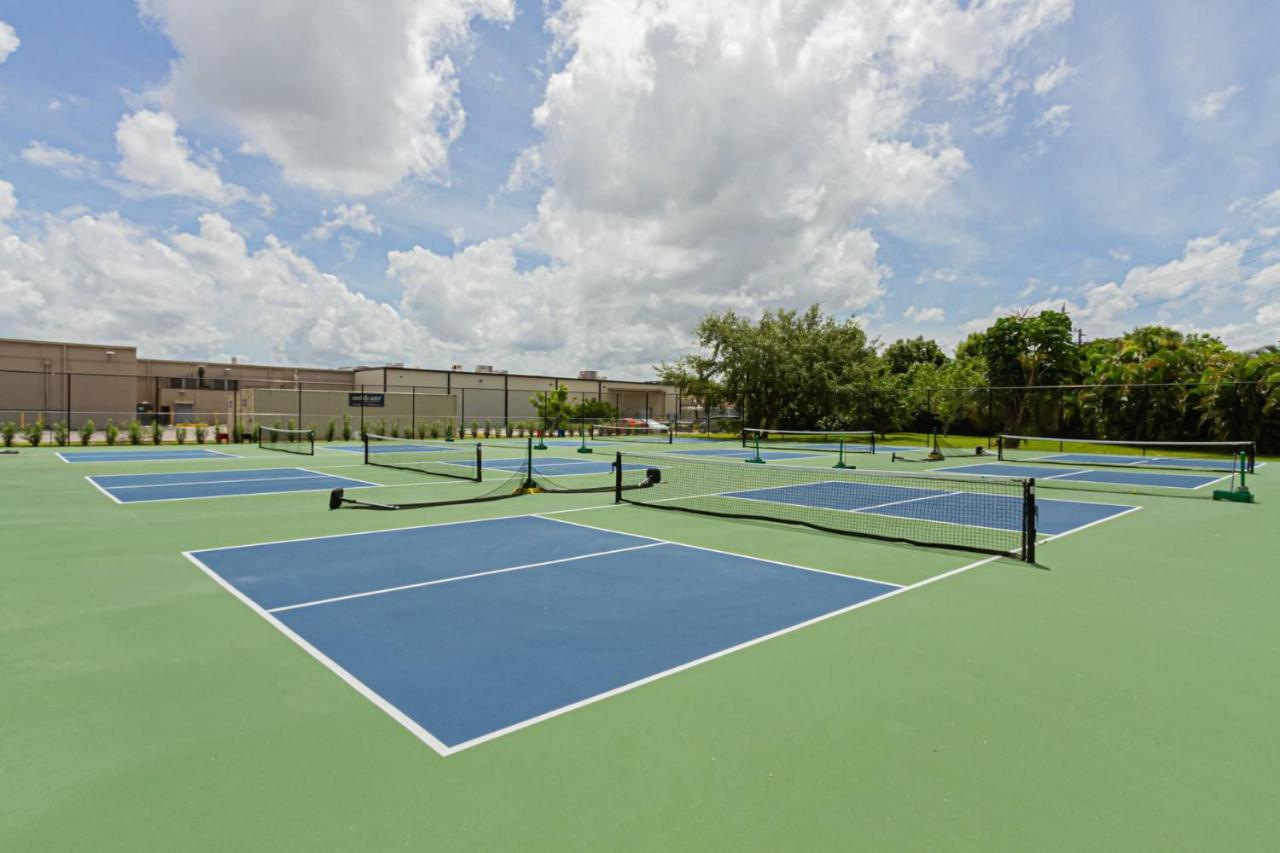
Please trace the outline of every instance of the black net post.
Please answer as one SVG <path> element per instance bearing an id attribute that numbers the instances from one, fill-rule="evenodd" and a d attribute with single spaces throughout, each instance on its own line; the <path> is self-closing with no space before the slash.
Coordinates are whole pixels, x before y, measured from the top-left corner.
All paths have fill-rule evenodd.
<path id="1" fill-rule="evenodd" d="M 615 503 L 621 503 L 623 491 L 623 469 L 622 452 L 618 451 L 615 456 L 614 466 L 615 480 Z"/>
<path id="2" fill-rule="evenodd" d="M 1035 479 L 1031 478 L 1026 481 L 1024 485 L 1023 505 L 1024 519 L 1023 525 L 1021 557 L 1025 562 L 1036 563 L 1037 513 L 1037 508 L 1035 496 Z"/>
<path id="3" fill-rule="evenodd" d="M 534 447 L 532 436 L 528 436 L 526 441 L 525 454 L 526 465 L 524 489 L 532 489 L 536 488 L 536 483 L 534 477 L 534 459 L 533 455 Z"/>
<path id="4" fill-rule="evenodd" d="M 482 482 L 483 475 L 482 452 L 481 444 L 478 441 L 475 448 L 476 454 L 476 482 Z"/>

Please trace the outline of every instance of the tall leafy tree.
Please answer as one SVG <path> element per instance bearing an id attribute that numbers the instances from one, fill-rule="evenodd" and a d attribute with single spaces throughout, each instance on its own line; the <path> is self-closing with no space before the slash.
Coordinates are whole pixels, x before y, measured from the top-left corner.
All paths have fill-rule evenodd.
<path id="1" fill-rule="evenodd" d="M 762 427 L 787 427 L 809 429 L 824 426 L 847 408 L 849 391 L 866 365 L 875 361 L 874 345 L 854 320 L 836 321 L 814 305 L 803 313 L 788 310 L 766 311 L 756 324 L 731 312 L 704 316 L 697 329 L 699 344 L 707 351 L 714 366 L 714 377 L 728 399 L 738 402 L 747 425 Z"/>
<path id="2" fill-rule="evenodd" d="M 899 339 L 886 347 L 882 357 L 891 373 L 898 374 L 908 373 L 914 365 L 923 364 L 940 367 L 948 361 L 948 357 L 936 341 L 919 336 L 911 339 Z"/>
<path id="3" fill-rule="evenodd" d="M 1031 424 L 1043 428 L 1047 425 L 1056 426 L 1056 414 L 1060 408 L 1058 394 L 1031 391 L 1027 386 L 1049 386 L 1072 382 L 1077 378 L 1081 356 L 1072 335 L 1072 321 L 1064 311 L 1043 311 L 1038 314 L 1017 314 L 996 320 L 971 347 L 977 350 L 985 362 L 988 379 L 993 386 L 1003 389 L 1000 394 L 1006 424 L 1017 431 Z"/>

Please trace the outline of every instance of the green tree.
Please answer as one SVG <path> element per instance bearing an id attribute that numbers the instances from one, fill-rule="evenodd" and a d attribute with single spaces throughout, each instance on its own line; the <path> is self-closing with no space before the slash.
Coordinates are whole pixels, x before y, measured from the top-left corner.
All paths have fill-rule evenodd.
<path id="1" fill-rule="evenodd" d="M 747 426 L 809 429 L 834 425 L 851 404 L 851 391 L 864 379 L 865 367 L 876 361 L 874 344 L 853 319 L 838 322 L 814 305 L 802 314 L 791 310 L 766 311 L 756 324 L 731 312 L 705 316 L 697 326 L 698 342 L 708 354 L 709 365 L 701 365 L 702 378 L 715 381 L 723 390 L 725 399 L 736 402 Z"/>
<path id="2" fill-rule="evenodd" d="M 1060 394 L 1030 391 L 1027 386 L 1049 386 L 1073 382 L 1077 379 L 1080 366 L 1080 352 L 1072 337 L 1072 322 L 1065 312 L 1043 311 L 1036 315 L 1018 314 L 998 319 L 976 341 L 972 336 L 964 345 L 965 356 L 977 351 L 985 362 L 988 382 L 1002 390 L 1000 394 L 1005 426 L 1017 431 L 1031 425 L 1045 432 L 1057 429 L 1057 414 L 1060 410 Z"/>
<path id="3" fill-rule="evenodd" d="M 558 385 L 555 389 L 529 398 L 530 402 L 545 425 L 545 429 L 549 431 L 562 429 L 571 415 L 571 408 L 568 402 L 568 387 Z"/>
<path id="4" fill-rule="evenodd" d="M 909 372 L 914 365 L 923 364 L 939 367 L 947 363 L 949 359 L 936 341 L 921 336 L 911 339 L 900 339 L 887 346 L 882 356 L 890 372 L 894 374 L 904 374 Z"/>
<path id="5" fill-rule="evenodd" d="M 681 397 L 696 400 L 701 407 L 708 410 L 720 407 L 726 399 L 726 393 L 722 384 L 716 380 L 718 365 L 714 359 L 690 353 L 671 364 L 662 363 L 654 367 L 660 382 L 674 386 Z"/>

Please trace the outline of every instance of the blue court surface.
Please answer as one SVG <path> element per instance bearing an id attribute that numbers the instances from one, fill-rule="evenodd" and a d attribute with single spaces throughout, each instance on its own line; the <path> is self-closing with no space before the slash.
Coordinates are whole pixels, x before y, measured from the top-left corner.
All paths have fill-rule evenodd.
<path id="1" fill-rule="evenodd" d="M 1072 453 L 1060 453 L 1027 458 L 1031 462 L 1052 462 L 1056 464 L 1101 465 L 1144 467 L 1175 467 L 1231 473 L 1239 468 L 1239 462 L 1228 459 L 1207 459 L 1172 457 L 1142 456 L 1130 456 L 1106 454 Z"/>
<path id="2" fill-rule="evenodd" d="M 180 449 L 126 450 L 57 452 L 58 457 L 68 463 L 126 462 L 202 459 L 234 459 L 239 457 L 229 453 L 200 448 Z"/>
<path id="3" fill-rule="evenodd" d="M 439 452 L 450 451 L 468 446 L 469 442 L 447 443 L 434 443 L 407 441 L 398 441 L 385 444 L 372 444 L 369 448 L 369 454 L 416 452 Z M 346 452 L 363 454 L 365 449 L 363 444 L 330 446 L 326 449 Z"/>
<path id="4" fill-rule="evenodd" d="M 1219 475 L 1165 473 L 1121 468 L 1096 470 L 1065 468 L 1059 465 L 1039 466 L 1028 463 L 987 463 L 934 469 L 933 472 L 979 476 L 1014 477 L 1073 481 L 1124 486 L 1159 487 L 1180 490 L 1195 490 L 1220 482 L 1227 477 Z"/>
<path id="5" fill-rule="evenodd" d="M 1022 499 L 1009 496 L 954 492 L 944 487 L 932 488 L 831 481 L 824 482 L 727 492 L 724 496 L 743 500 L 779 503 L 909 519 L 942 524 L 963 525 L 1011 531 L 1022 530 Z M 1087 502 L 1052 500 L 1037 497 L 1037 534 L 1055 537 L 1132 511 L 1137 507 Z"/>
<path id="6" fill-rule="evenodd" d="M 533 460 L 534 473 L 549 476 L 568 476 L 613 473 L 613 458 L 608 455 L 593 458 L 570 458 L 544 457 Z M 526 461 L 524 457 L 500 459 L 486 458 L 483 463 L 484 470 L 516 472 L 526 470 Z M 623 470 L 645 470 L 645 465 L 624 463 Z"/>
<path id="7" fill-rule="evenodd" d="M 744 459 L 755 458 L 756 451 L 739 448 L 704 448 L 706 449 L 674 451 L 674 455 L 708 457 L 731 459 Z M 767 461 L 778 461 L 790 459 L 811 458 L 817 455 L 826 455 L 822 452 L 784 451 L 775 450 L 761 450 L 759 456 Z"/>
<path id="8" fill-rule="evenodd" d="M 356 488 L 378 485 L 372 483 L 299 468 L 273 468 L 170 473 L 91 476 L 86 479 L 118 503 L 135 503 L 327 490 L 335 488 Z"/>
<path id="9" fill-rule="evenodd" d="M 199 551 L 186 556 L 442 755 L 457 751 L 772 636 L 851 609 L 903 589 L 899 586 L 536 517 L 527 516 Z"/>

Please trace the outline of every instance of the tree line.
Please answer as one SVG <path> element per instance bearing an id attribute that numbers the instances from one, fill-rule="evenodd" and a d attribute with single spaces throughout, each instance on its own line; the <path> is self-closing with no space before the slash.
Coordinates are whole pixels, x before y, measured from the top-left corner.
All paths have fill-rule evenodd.
<path id="1" fill-rule="evenodd" d="M 767 310 L 757 322 L 730 312 L 703 316 L 695 330 L 700 351 L 657 366 L 660 379 L 710 407 L 735 406 L 746 426 L 781 429 L 874 429 L 881 433 L 938 429 L 946 433 L 987 435 L 999 432 L 1085 438 L 1162 441 L 1255 440 L 1262 451 L 1280 451 L 1280 345 L 1247 352 L 1234 351 L 1213 335 L 1184 333 L 1164 326 L 1140 326 L 1118 337 L 1078 342 L 1067 312 L 1019 313 L 997 319 L 988 329 L 969 335 L 950 357 L 936 341 L 921 337 L 897 340 L 887 345 L 868 337 L 855 319 L 837 320 L 814 305 L 806 311 Z"/>

